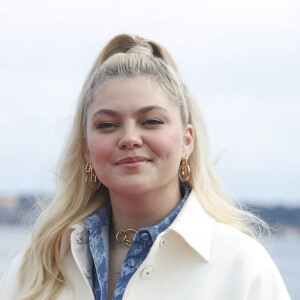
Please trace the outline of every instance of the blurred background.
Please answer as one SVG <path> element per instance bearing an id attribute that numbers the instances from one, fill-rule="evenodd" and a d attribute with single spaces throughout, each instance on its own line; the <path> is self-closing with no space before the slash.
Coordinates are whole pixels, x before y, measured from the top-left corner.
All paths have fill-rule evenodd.
<path id="1" fill-rule="evenodd" d="M 211 154 L 219 175 L 233 195 L 273 225 L 274 230 L 273 237 L 263 242 L 280 270 L 293 299 L 300 299 L 300 288 L 297 283 L 300 279 L 300 139 L 300 2 L 296 0 L 272 0 L 157 1 L 143 2 L 135 0 L 122 1 L 30 0 L 1 0 L 0 11 L 0 194 L 0 232 L 6 243 L 0 244 L 0 277 L 18 250 L 17 246 L 30 231 L 33 218 L 25 224 L 22 220 L 35 207 L 35 196 L 50 198 L 55 192 L 56 168 L 58 159 L 72 120 L 78 96 L 87 73 L 102 47 L 116 34 L 127 33 L 153 39 L 166 47 L 174 57 L 184 79 L 197 100 L 205 118 L 210 138 Z"/>

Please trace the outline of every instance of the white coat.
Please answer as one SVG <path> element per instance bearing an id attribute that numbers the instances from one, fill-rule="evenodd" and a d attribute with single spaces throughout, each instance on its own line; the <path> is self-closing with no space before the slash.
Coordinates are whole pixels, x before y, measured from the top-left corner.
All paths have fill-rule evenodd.
<path id="1" fill-rule="evenodd" d="M 159 235 L 153 245 L 148 256 L 129 281 L 124 294 L 123 300 L 163 300 L 167 299 L 178 300 L 192 300 L 196 299 L 215 300 L 281 300 L 290 299 L 283 281 L 274 263 L 263 247 L 256 241 L 250 237 L 229 226 L 217 222 L 204 211 L 193 190 L 180 212 L 170 227 Z M 57 299 L 64 300 L 72 299 L 85 300 L 94 300 L 92 289 L 92 259 L 88 242 L 88 232 L 83 223 L 72 226 L 65 232 L 62 239 L 60 252 L 63 265 L 67 275 L 73 285 L 74 292 L 69 284 L 64 285 Z M 16 276 L 23 256 L 19 254 L 15 259 L 2 280 L 0 287 L 0 300 L 6 300 L 17 299 L 16 290 Z"/>

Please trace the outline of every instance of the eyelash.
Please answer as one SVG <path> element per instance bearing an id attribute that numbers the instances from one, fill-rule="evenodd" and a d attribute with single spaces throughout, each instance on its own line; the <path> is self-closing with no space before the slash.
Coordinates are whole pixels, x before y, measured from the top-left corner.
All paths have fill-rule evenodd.
<path id="1" fill-rule="evenodd" d="M 158 119 L 149 119 L 142 123 L 144 125 L 149 125 L 153 126 L 156 125 L 160 125 L 164 124 L 164 122 Z"/>
<path id="2" fill-rule="evenodd" d="M 115 128 L 120 126 L 110 122 L 104 122 L 97 125 L 97 129 L 102 130 L 107 130 Z M 161 120 L 157 119 L 148 119 L 141 124 L 144 126 L 156 126 L 164 124 L 165 123 Z"/>
<path id="3" fill-rule="evenodd" d="M 117 125 L 113 123 L 107 122 L 102 122 L 104 123 L 99 123 L 101 124 L 97 125 L 97 129 L 103 129 L 101 130 L 110 129 L 114 127 L 117 127 Z"/>

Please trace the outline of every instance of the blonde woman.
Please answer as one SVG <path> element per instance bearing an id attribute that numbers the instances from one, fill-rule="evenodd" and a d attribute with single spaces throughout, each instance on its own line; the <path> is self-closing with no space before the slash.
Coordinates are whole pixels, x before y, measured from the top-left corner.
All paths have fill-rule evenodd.
<path id="1" fill-rule="evenodd" d="M 205 126 L 196 104 L 187 88 L 181 79 L 174 61 L 165 48 L 152 41 L 126 35 L 120 35 L 113 38 L 102 51 L 91 70 L 83 87 L 69 138 L 61 160 L 58 192 L 54 200 L 40 217 L 34 227 L 28 248 L 16 258 L 2 280 L 0 290 L 0 299 L 98 299 L 152 299 L 225 299 L 236 300 L 247 299 L 264 300 L 289 299 L 288 293 L 277 269 L 268 254 L 254 238 L 259 220 L 236 206 L 226 194 L 216 175 L 209 157 L 208 142 Z"/>

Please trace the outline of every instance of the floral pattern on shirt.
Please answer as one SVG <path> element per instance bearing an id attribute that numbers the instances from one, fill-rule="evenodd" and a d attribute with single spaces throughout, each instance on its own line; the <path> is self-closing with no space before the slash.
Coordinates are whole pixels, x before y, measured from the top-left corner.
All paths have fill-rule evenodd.
<path id="1" fill-rule="evenodd" d="M 111 207 L 111 203 L 108 201 L 105 205 L 86 219 L 85 222 L 86 226 L 89 231 L 89 243 L 94 262 L 93 273 L 93 292 L 96 300 L 106 300 L 108 287 L 108 267 L 109 247 L 109 231 L 111 224 L 112 212 Z M 125 291 L 127 284 L 132 276 L 143 262 L 147 256 L 152 246 L 158 235 L 169 227 L 178 214 L 186 200 L 190 192 L 188 185 L 181 184 L 181 193 L 183 197 L 181 201 L 172 212 L 159 223 L 151 227 L 140 229 L 135 235 L 122 266 L 113 296 L 113 300 L 121 300 Z"/>

